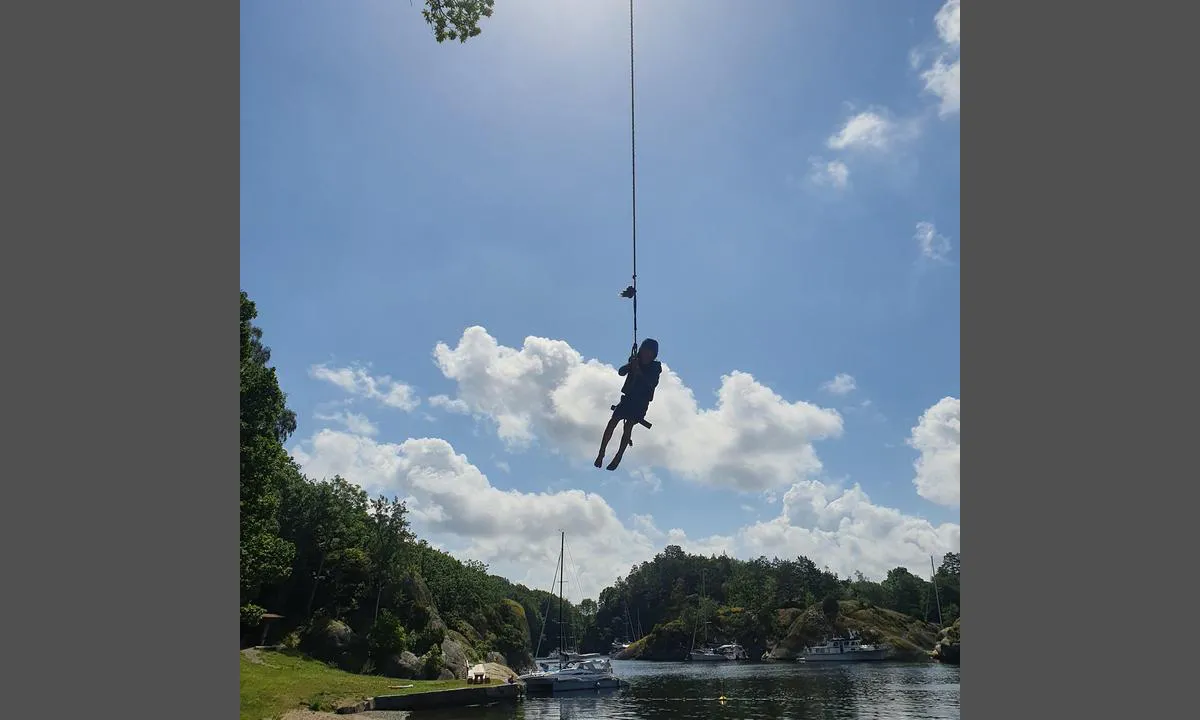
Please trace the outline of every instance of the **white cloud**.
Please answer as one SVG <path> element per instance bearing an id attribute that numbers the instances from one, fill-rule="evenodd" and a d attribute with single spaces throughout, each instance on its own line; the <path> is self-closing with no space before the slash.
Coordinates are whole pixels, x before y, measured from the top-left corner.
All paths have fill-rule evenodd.
<path id="1" fill-rule="evenodd" d="M 406 498 L 416 531 L 430 542 L 450 549 L 458 556 L 489 562 L 494 572 L 532 587 L 548 587 L 558 550 L 558 531 L 565 528 L 574 568 L 567 576 L 582 592 L 572 598 L 592 597 L 635 564 L 648 559 L 671 543 L 687 551 L 707 555 L 726 553 L 739 558 L 805 555 L 845 576 L 857 571 L 878 579 L 898 564 L 922 572 L 930 556 L 958 550 L 959 528 L 953 524 L 934 526 L 925 520 L 872 504 L 859 487 L 844 491 L 813 479 L 796 482 L 784 495 L 779 517 L 745 526 L 731 534 L 692 538 L 681 528 L 661 531 L 650 514 L 636 514 L 623 524 L 603 496 L 574 489 L 539 493 L 500 489 L 446 441 L 432 438 L 410 439 L 397 445 L 333 430 L 322 430 L 292 449 L 293 455 L 308 477 L 325 478 L 338 474 L 372 493 Z"/>
<path id="2" fill-rule="evenodd" d="M 913 238 L 917 243 L 922 256 L 940 262 L 945 260 L 951 250 L 951 243 L 948 238 L 938 233 L 933 223 L 921 221 L 917 223 Z"/>
<path id="3" fill-rule="evenodd" d="M 776 518 L 747 527 L 739 532 L 739 547 L 742 558 L 761 555 L 787 557 L 804 555 L 846 578 L 857 571 L 878 580 L 894 567 L 903 566 L 916 573 L 927 571 L 929 555 L 939 556 L 959 549 L 960 529 L 958 524 L 946 523 L 935 526 L 926 519 L 904 514 L 897 510 L 873 504 L 859 486 L 844 490 L 816 481 L 805 481 L 794 485 L 784 496 L 782 513 Z"/>
<path id="4" fill-rule="evenodd" d="M 961 39 L 960 16 L 960 0 L 948 0 L 935 16 L 934 23 L 940 42 L 936 55 L 930 67 L 923 71 L 921 76 L 925 84 L 925 91 L 940 98 L 939 114 L 944 117 L 960 112 L 960 51 Z"/>
<path id="5" fill-rule="evenodd" d="M 907 442 L 913 448 L 920 452 L 920 457 L 914 462 L 915 476 L 913 482 L 919 495 L 931 501 L 943 505 L 957 507 L 960 501 L 960 399 L 947 396 L 924 412 L 916 426 L 912 428 L 911 435 Z"/>
<path id="6" fill-rule="evenodd" d="M 499 489 L 475 466 L 443 439 L 410 439 L 397 445 L 333 430 L 322 430 L 293 449 L 293 455 L 307 476 L 319 479 L 340 475 L 372 493 L 407 499 L 414 527 L 422 536 L 455 549 L 456 556 L 489 562 L 497 573 L 537 588 L 548 584 L 558 554 L 558 530 L 566 530 L 583 592 L 595 598 L 601 588 L 656 552 L 656 544 L 635 526 L 626 528 L 602 496 L 573 489 L 556 492 L 530 493 Z"/>
<path id="7" fill-rule="evenodd" d="M 415 409 L 419 404 L 419 400 L 410 386 L 393 380 L 388 376 L 373 377 L 362 367 L 351 367 L 333 368 L 323 364 L 310 366 L 309 373 L 310 377 L 330 383 L 352 395 L 375 400 L 386 406 L 407 411 Z"/>
<path id="8" fill-rule="evenodd" d="M 449 412 L 460 414 L 469 414 L 469 410 L 466 404 L 460 400 L 450 398 L 444 395 L 436 395 L 429 398 L 429 402 L 431 406 L 443 409 Z"/>
<path id="9" fill-rule="evenodd" d="M 822 470 L 813 442 L 842 435 L 843 425 L 839 412 L 802 401 L 789 402 L 744 372 L 734 371 L 723 377 L 713 409 L 702 409 L 679 377 L 664 363 L 664 373 L 647 419 L 655 425 L 650 431 L 640 427 L 634 434 L 635 446 L 625 455 L 625 467 L 659 467 L 692 481 L 750 491 L 784 487 Z M 455 348 L 439 342 L 433 355 L 443 374 L 457 384 L 458 398 L 475 415 L 490 420 L 500 438 L 514 449 L 527 448 L 540 438 L 553 451 L 588 462 L 593 459 L 611 406 L 619 397 L 621 379 L 611 365 L 585 359 L 565 342 L 528 336 L 520 349 L 502 346 L 480 326 L 466 329 Z M 610 456 L 616 450 L 615 439 L 609 448 Z"/>
<path id="10" fill-rule="evenodd" d="M 843 162 L 838 160 L 828 161 L 819 157 L 810 158 L 811 170 L 809 177 L 813 184 L 841 189 L 848 188 L 850 172 L 848 166 Z"/>
<path id="11" fill-rule="evenodd" d="M 857 114 L 849 118 L 837 133 L 827 139 L 827 147 L 836 150 L 857 150 L 886 151 L 892 149 L 898 141 L 907 137 L 914 132 L 915 126 L 910 123 L 899 123 L 887 116 L 884 111 L 868 110 Z"/>
<path id="12" fill-rule="evenodd" d="M 822 384 L 821 389 L 832 394 L 839 395 L 844 395 L 858 389 L 854 377 L 846 373 L 839 373 L 833 379 Z"/>
<path id="13" fill-rule="evenodd" d="M 378 434 L 378 427 L 364 415 L 350 412 L 339 412 L 329 414 L 317 413 L 313 416 L 319 420 L 334 421 L 339 423 L 352 433 L 359 435 L 374 436 Z"/>
<path id="14" fill-rule="evenodd" d="M 654 473 L 644 467 L 635 467 L 629 473 L 639 485 L 645 485 L 648 490 L 652 493 L 657 493 L 662 491 L 662 483 L 660 478 Z"/>

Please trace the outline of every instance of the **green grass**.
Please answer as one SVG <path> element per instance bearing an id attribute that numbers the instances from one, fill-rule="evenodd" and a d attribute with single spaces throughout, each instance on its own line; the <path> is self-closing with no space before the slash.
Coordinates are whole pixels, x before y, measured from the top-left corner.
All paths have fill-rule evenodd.
<path id="1" fill-rule="evenodd" d="M 349 704 L 379 695 L 399 695 L 462 687 L 466 686 L 465 680 L 424 681 L 351 674 L 297 654 L 263 651 L 256 653 L 257 662 L 252 661 L 243 653 L 240 660 L 240 720 L 276 720 L 292 709 L 331 711 L 340 705 Z M 413 684 L 413 688 L 399 689 L 389 686 Z"/>

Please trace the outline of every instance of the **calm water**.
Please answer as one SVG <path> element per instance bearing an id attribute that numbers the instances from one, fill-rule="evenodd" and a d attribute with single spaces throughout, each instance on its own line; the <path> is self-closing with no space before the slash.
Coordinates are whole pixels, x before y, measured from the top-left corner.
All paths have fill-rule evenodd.
<path id="1" fill-rule="evenodd" d="M 888 720 L 958 720 L 960 716 L 959 668 L 934 664 L 899 664 L 807 665 L 803 663 L 735 664 L 656 663 L 632 661 L 613 661 L 614 673 L 631 683 L 628 688 L 600 693 L 593 691 L 553 697 L 529 697 L 515 708 L 482 708 L 414 713 L 411 720 L 603 720 L 659 719 L 664 720 L 852 720 L 865 719 Z"/>

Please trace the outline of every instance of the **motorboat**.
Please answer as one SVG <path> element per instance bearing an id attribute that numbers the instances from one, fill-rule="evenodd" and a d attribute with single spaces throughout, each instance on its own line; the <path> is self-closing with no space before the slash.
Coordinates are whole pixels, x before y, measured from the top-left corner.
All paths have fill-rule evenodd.
<path id="1" fill-rule="evenodd" d="M 566 662 L 558 669 L 544 670 L 523 675 L 519 678 L 525 685 L 527 693 L 550 693 L 597 689 L 613 689 L 621 687 L 622 681 L 613 674 L 610 660 L 600 657 Z"/>
<path id="2" fill-rule="evenodd" d="M 810 647 L 805 646 L 799 659 L 805 662 L 850 662 L 881 661 L 886 659 L 889 649 L 886 645 L 864 644 L 856 633 L 851 632 L 845 637 L 835 637 L 821 644 Z"/>
<path id="3" fill-rule="evenodd" d="M 723 645 L 713 648 L 709 647 L 693 650 L 689 655 L 689 660 L 704 662 L 717 662 L 749 660 L 748 654 L 742 646 L 736 643 Z"/>

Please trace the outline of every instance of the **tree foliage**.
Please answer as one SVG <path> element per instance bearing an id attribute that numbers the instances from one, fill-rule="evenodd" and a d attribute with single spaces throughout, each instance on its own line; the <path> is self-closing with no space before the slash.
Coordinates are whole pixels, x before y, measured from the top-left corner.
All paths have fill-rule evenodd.
<path id="1" fill-rule="evenodd" d="M 426 0 L 422 14 L 428 24 L 433 28 L 435 39 L 440 43 L 446 40 L 458 40 L 461 44 L 481 33 L 480 23 L 483 18 L 490 18 L 493 14 L 494 0 Z"/>

